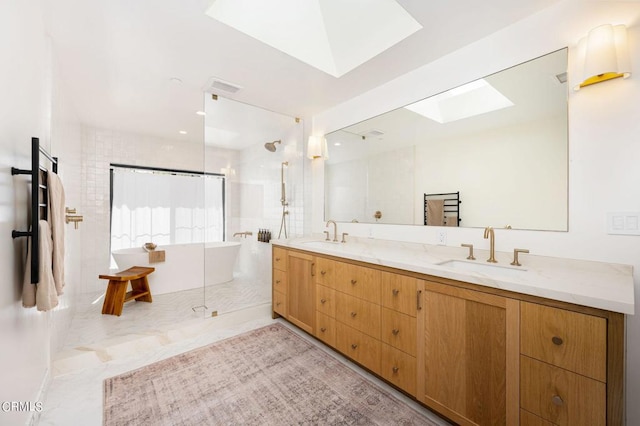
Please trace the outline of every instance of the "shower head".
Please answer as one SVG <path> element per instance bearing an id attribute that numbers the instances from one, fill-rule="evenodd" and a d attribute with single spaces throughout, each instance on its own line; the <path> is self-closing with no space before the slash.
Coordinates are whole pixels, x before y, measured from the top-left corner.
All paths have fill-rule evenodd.
<path id="1" fill-rule="evenodd" d="M 264 145 L 267 150 L 271 152 L 275 152 L 276 151 L 276 147 L 275 144 L 281 144 L 281 140 L 276 140 L 276 141 L 264 143 L 266 144 Z"/>

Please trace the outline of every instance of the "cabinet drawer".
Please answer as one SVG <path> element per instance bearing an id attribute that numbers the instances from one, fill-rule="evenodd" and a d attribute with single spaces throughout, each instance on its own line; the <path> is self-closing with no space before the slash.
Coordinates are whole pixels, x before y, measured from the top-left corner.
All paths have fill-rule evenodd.
<path id="1" fill-rule="evenodd" d="M 417 376 L 416 375 L 416 358 L 383 343 L 381 346 L 381 376 L 396 386 L 414 396 L 416 395 Z"/>
<path id="2" fill-rule="evenodd" d="M 381 304 L 383 306 L 414 317 L 416 316 L 417 300 L 417 279 L 411 277 L 385 272 L 381 274 L 382 282 Z"/>
<path id="3" fill-rule="evenodd" d="M 392 310 L 387 308 L 382 308 L 381 333 L 381 340 L 386 343 L 412 356 L 416 356 L 416 347 L 417 349 L 416 337 L 417 327 L 416 318 Z"/>
<path id="4" fill-rule="evenodd" d="M 606 319 L 588 315 L 526 302 L 521 302 L 521 353 L 540 360 L 601 381 L 606 381 L 606 363 L 607 327 Z"/>
<path id="5" fill-rule="evenodd" d="M 587 425 L 597 426 L 606 424 L 606 385 L 601 382 L 533 359 L 526 356 L 521 356 L 521 386 L 520 395 L 522 408 L 546 420 L 558 425 Z"/>
<path id="6" fill-rule="evenodd" d="M 275 291 L 273 293 L 273 301 L 272 303 L 273 311 L 279 314 L 283 317 L 287 318 L 287 309 L 286 296 L 285 294 Z"/>
<path id="7" fill-rule="evenodd" d="M 316 285 L 316 310 L 325 314 L 335 319 L 336 306 L 335 295 L 335 290 L 329 288 L 322 285 Z"/>
<path id="8" fill-rule="evenodd" d="M 381 307 L 361 299 L 337 291 L 335 292 L 336 306 L 336 319 L 343 323 L 375 338 L 380 340 L 380 331 Z"/>
<path id="9" fill-rule="evenodd" d="M 336 262 L 335 281 L 335 289 L 337 290 L 371 302 L 380 305 L 381 278 L 381 271 L 373 269 L 340 262 Z"/>
<path id="10" fill-rule="evenodd" d="M 280 248 L 273 246 L 272 259 L 273 268 L 283 271 L 287 271 L 287 257 L 285 249 Z"/>
<path id="11" fill-rule="evenodd" d="M 335 339 L 336 331 L 336 326 L 335 319 L 328 316 L 320 312 L 316 312 L 316 337 L 334 348 L 336 345 Z"/>
<path id="12" fill-rule="evenodd" d="M 380 370 L 381 342 L 346 325 L 336 321 L 336 348 L 341 352 L 375 373 L 379 374 Z"/>
<path id="13" fill-rule="evenodd" d="M 286 295 L 287 293 L 287 273 L 277 269 L 273 269 L 273 287 L 274 291 L 276 291 Z"/>
<path id="14" fill-rule="evenodd" d="M 520 409 L 520 426 L 554 426 L 554 424 L 535 415 L 525 410 Z"/>
<path id="15" fill-rule="evenodd" d="M 317 267 L 317 271 L 315 279 L 315 282 L 335 289 L 335 271 L 337 262 L 326 258 L 318 257 L 316 259 Z"/>

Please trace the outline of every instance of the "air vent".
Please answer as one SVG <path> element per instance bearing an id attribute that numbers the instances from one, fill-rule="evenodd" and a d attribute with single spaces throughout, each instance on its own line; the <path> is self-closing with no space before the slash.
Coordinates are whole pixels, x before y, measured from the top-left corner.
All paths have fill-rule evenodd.
<path id="1" fill-rule="evenodd" d="M 360 136 L 363 136 L 371 138 L 375 138 L 375 137 L 384 135 L 384 132 L 374 129 L 370 129 L 372 130 L 368 130 L 365 132 L 360 133 Z"/>
<path id="2" fill-rule="evenodd" d="M 555 75 L 555 78 L 562 84 L 567 82 L 567 72 L 565 72 Z"/>
<path id="3" fill-rule="evenodd" d="M 216 77 L 211 77 L 205 86 L 204 91 L 208 93 L 220 92 L 221 91 L 228 93 L 235 93 L 242 89 L 242 86 L 220 79 Z"/>
<path id="4" fill-rule="evenodd" d="M 370 137 L 372 138 L 377 137 L 384 135 L 384 132 L 374 129 L 370 129 L 372 130 L 367 130 L 369 131 L 359 133 L 359 135 L 363 137 L 363 138 Z"/>

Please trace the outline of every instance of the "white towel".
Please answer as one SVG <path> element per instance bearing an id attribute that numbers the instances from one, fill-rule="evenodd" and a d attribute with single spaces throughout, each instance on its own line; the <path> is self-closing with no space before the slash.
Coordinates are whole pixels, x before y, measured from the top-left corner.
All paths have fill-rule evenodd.
<path id="1" fill-rule="evenodd" d="M 48 223 L 43 220 L 39 220 L 39 281 L 37 285 L 31 284 L 31 261 L 32 239 L 29 238 L 28 243 L 24 277 L 22 298 L 24 307 L 29 308 L 37 305 L 37 311 L 47 311 L 55 308 L 58 304 L 57 292 L 55 286 L 52 270 L 52 255 L 51 248 L 52 238 Z"/>
<path id="2" fill-rule="evenodd" d="M 49 172 L 47 178 L 48 191 L 49 223 L 51 229 L 52 239 L 52 252 L 53 274 L 57 295 L 63 294 L 63 289 L 65 285 L 64 269 L 65 247 L 65 238 L 64 234 L 65 228 L 65 197 L 64 188 L 60 179 L 56 173 Z"/>

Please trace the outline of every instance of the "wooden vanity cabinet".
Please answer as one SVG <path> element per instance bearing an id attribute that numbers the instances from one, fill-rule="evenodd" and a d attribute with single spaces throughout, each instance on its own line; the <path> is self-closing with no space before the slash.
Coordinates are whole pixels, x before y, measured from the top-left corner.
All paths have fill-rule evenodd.
<path id="1" fill-rule="evenodd" d="M 279 315 L 287 319 L 287 294 L 288 286 L 286 261 L 287 251 L 283 249 L 274 247 L 272 252 L 272 309 L 274 318 Z"/>
<path id="2" fill-rule="evenodd" d="M 313 277 L 315 266 L 314 261 L 314 257 L 308 254 L 290 251 L 287 254 L 288 280 L 288 290 L 287 319 L 295 325 L 309 333 L 313 334 L 315 321 L 315 283 Z"/>
<path id="3" fill-rule="evenodd" d="M 273 247 L 273 311 L 363 366 L 433 410 L 461 425 L 623 425 L 624 315 L 506 291 L 297 250 Z"/>
<path id="4" fill-rule="evenodd" d="M 621 370 L 614 365 L 623 359 L 620 348 L 615 342 L 616 337 L 622 330 L 616 326 L 616 322 L 621 320 L 620 315 L 596 310 L 578 312 L 522 301 L 521 306 L 521 384 L 521 409 L 527 413 L 527 418 L 538 418 L 556 425 L 590 424 L 595 426 L 621 423 Z"/>
<path id="5" fill-rule="evenodd" d="M 272 308 L 274 315 L 278 314 L 305 331 L 313 334 L 315 326 L 315 296 L 316 290 L 313 275 L 315 271 L 314 256 L 307 253 L 281 249 L 274 246 L 273 251 L 272 295 L 273 294 Z"/>
<path id="6" fill-rule="evenodd" d="M 421 281 L 419 288 L 421 302 L 418 308 L 418 382 L 417 399 L 461 425 L 509 425 L 518 424 L 519 412 L 518 390 L 519 384 L 518 358 L 519 354 L 519 301 L 499 296 L 429 281 Z"/>

